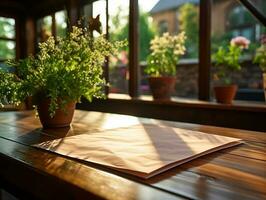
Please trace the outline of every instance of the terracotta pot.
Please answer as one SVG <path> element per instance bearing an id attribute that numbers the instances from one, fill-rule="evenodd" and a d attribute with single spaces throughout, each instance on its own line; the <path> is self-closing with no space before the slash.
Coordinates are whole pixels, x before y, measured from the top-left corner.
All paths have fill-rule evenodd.
<path id="1" fill-rule="evenodd" d="M 214 87 L 214 91 L 216 99 L 217 102 L 219 103 L 228 104 L 232 104 L 232 102 L 236 94 L 237 88 L 238 88 L 237 85 L 230 85 L 226 86 L 216 86 Z"/>
<path id="2" fill-rule="evenodd" d="M 176 77 L 172 76 L 167 76 L 169 77 L 149 77 L 149 81 L 150 89 L 154 99 L 157 100 L 170 100 L 171 95 L 174 90 L 176 81 Z"/>
<path id="3" fill-rule="evenodd" d="M 265 98 L 265 103 L 266 101 L 266 73 L 263 73 L 263 85 Z"/>
<path id="4" fill-rule="evenodd" d="M 48 109 L 50 104 L 50 100 L 48 99 L 44 99 L 46 100 L 42 100 L 37 107 L 38 114 L 42 125 L 43 125 L 44 128 L 56 128 L 67 127 L 71 124 L 75 108 L 76 102 L 71 102 L 66 105 L 65 110 L 65 111 L 61 109 L 57 109 L 53 118 L 51 118 Z"/>

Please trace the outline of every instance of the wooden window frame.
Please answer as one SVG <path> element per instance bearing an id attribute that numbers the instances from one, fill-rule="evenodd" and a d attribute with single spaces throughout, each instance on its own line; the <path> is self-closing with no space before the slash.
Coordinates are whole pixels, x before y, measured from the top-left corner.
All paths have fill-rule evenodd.
<path id="1" fill-rule="evenodd" d="M 210 39 L 211 29 L 211 0 L 200 0 L 200 29 L 199 34 L 201 39 L 200 40 L 199 49 L 201 49 L 199 56 L 199 77 L 198 79 L 199 93 L 198 100 L 210 100 L 210 68 L 211 64 L 210 49 L 211 43 Z M 139 37 L 139 27 L 138 23 L 139 15 L 139 7 L 138 0 L 129 0 L 129 77 L 129 96 L 132 98 L 139 98 L 140 94 L 139 92 L 140 76 L 140 68 L 138 59 L 139 45 L 138 43 L 133 41 L 138 41 Z M 73 0 L 69 0 L 68 13 L 69 18 L 71 23 L 75 25 L 75 20 L 79 18 L 78 11 L 73 11 L 77 7 Z M 105 67 L 104 77 L 105 75 L 106 80 L 109 80 L 109 74 L 108 63 Z M 106 12 L 108 15 L 108 0 L 106 0 Z M 106 88 L 106 94 L 108 95 L 109 91 Z M 92 3 L 95 1 L 93 0 L 87 2 Z M 80 8 L 77 9 L 80 10 Z"/>
<path id="2" fill-rule="evenodd" d="M 133 115 L 143 117 L 150 117 L 169 120 L 204 124 L 261 131 L 266 131 L 266 125 L 263 116 L 265 117 L 266 107 L 261 104 L 248 104 L 224 105 L 218 104 L 213 102 L 209 102 L 210 98 L 210 85 L 211 57 L 211 14 L 212 0 L 200 0 L 200 19 L 199 23 L 200 28 L 199 33 L 199 69 L 198 85 L 199 93 L 198 100 L 190 101 L 181 100 L 165 102 L 144 99 L 139 96 L 139 80 L 140 69 L 138 61 L 138 44 L 130 41 L 138 41 L 139 30 L 138 25 L 138 0 L 129 0 L 130 4 L 129 23 L 129 69 L 130 73 L 129 86 L 129 95 L 116 95 L 119 97 L 111 96 L 105 100 L 95 100 L 91 103 L 83 99 L 81 104 L 76 105 L 78 109 Z M 105 70 L 105 76 L 108 80 L 108 69 Z M 255 16 L 258 14 L 251 13 Z"/>

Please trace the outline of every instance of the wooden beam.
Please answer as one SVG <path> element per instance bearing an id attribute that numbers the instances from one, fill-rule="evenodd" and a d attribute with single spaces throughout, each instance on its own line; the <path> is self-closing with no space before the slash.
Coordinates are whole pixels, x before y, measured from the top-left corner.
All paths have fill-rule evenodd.
<path id="1" fill-rule="evenodd" d="M 109 0 L 106 0 L 106 25 L 105 29 L 106 27 L 106 39 L 109 40 L 109 8 L 108 10 L 109 4 Z M 104 76 L 107 83 L 109 83 L 109 59 L 107 56 L 104 70 Z M 105 94 L 108 95 L 109 93 L 109 88 L 107 85 L 105 88 Z"/>
<path id="2" fill-rule="evenodd" d="M 52 13 L 51 18 L 52 16 L 52 28 L 51 26 L 52 31 L 52 35 L 56 38 L 57 35 L 56 30 L 56 24 L 55 13 Z"/>
<path id="3" fill-rule="evenodd" d="M 16 59 L 18 59 L 25 58 L 27 55 L 27 51 L 26 34 L 26 19 L 25 17 L 21 15 L 16 18 L 16 24 L 15 22 L 16 30 Z"/>
<path id="4" fill-rule="evenodd" d="M 199 93 L 199 99 L 202 100 L 209 100 L 210 96 L 210 79 L 211 57 L 211 7 L 212 1 L 210 0 L 200 0 L 200 21 L 199 28 L 200 26 L 199 33 L 199 77 L 198 81 Z"/>
<path id="5" fill-rule="evenodd" d="M 67 3 L 67 11 L 69 22 L 69 26 L 71 27 L 75 25 L 77 25 L 77 23 L 80 18 L 80 4 L 79 0 L 68 0 Z"/>
<path id="6" fill-rule="evenodd" d="M 26 45 L 27 47 L 26 56 L 33 55 L 35 54 L 36 50 L 35 48 L 37 43 L 37 37 L 36 22 L 33 17 L 28 17 L 26 20 L 26 39 Z"/>
<path id="7" fill-rule="evenodd" d="M 139 67 L 139 61 L 138 57 L 139 47 L 139 30 L 138 23 L 139 19 L 138 4 L 138 0 L 130 0 L 129 11 L 129 77 L 130 75 L 129 84 L 129 95 L 134 98 L 139 96 L 139 76 L 140 72 Z"/>

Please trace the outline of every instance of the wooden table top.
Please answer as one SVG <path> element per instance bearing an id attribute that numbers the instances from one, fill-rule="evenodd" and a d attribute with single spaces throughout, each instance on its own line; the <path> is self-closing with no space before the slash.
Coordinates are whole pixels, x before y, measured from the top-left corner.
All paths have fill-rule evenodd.
<path id="1" fill-rule="evenodd" d="M 111 199 L 115 200 L 124 199 L 213 199 L 266 199 L 266 133 L 191 124 L 158 120 L 106 113 L 81 111 L 76 110 L 71 128 L 42 130 L 39 120 L 35 117 L 33 111 L 15 112 L 0 112 L 0 186 L 18 196 L 29 199 Z M 113 128 L 124 127 L 141 123 L 148 124 L 157 124 L 199 131 L 207 133 L 234 137 L 243 139 L 245 144 L 223 150 L 201 157 L 147 180 L 144 180 L 94 164 L 82 162 L 32 147 L 31 145 L 52 139 Z"/>

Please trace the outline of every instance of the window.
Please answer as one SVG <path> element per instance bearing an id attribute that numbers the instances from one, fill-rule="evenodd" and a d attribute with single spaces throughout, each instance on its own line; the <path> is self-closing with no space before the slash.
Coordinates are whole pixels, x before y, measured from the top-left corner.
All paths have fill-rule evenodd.
<path id="1" fill-rule="evenodd" d="M 165 20 L 159 22 L 159 32 L 161 36 L 164 32 L 168 32 L 168 25 L 167 21 L 163 21 Z"/>
<path id="2" fill-rule="evenodd" d="M 8 59 L 12 59 L 16 58 L 16 38 L 15 23 L 15 19 L 12 18 L 0 17 L 0 61 L 4 61 Z"/>
<path id="3" fill-rule="evenodd" d="M 81 11 L 81 15 L 84 22 L 84 26 L 89 27 L 89 21 L 93 19 L 95 21 L 98 16 L 100 24 L 100 29 L 102 33 L 107 35 L 111 41 L 128 39 L 128 30 L 129 26 L 128 22 L 129 10 L 129 0 L 97 0 L 86 4 L 82 6 Z M 109 93 L 117 93 L 128 94 L 128 47 L 126 47 L 119 52 L 118 56 L 110 57 L 105 67 L 106 77 L 109 84 Z M 99 32 L 94 30 L 92 35 L 95 37 L 99 36 Z M 108 31 L 107 28 L 107 22 L 108 24 Z M 108 12 L 108 18 L 106 17 Z"/>
<path id="4" fill-rule="evenodd" d="M 229 45 L 231 39 L 238 36 L 243 36 L 250 40 L 250 44 L 248 49 L 244 50 L 240 58 L 241 66 L 241 71 L 236 71 L 227 75 L 232 81 L 234 83 L 238 85 L 238 91 L 236 97 L 237 100 L 245 100 L 264 101 L 264 96 L 262 88 L 263 86 L 262 77 L 262 73 L 258 65 L 254 64 L 252 60 L 254 56 L 256 49 L 260 44 L 260 39 L 264 33 L 266 35 L 266 31 L 265 27 L 257 21 L 244 6 L 236 1 L 229 0 L 219 1 L 213 0 L 212 17 L 212 53 L 216 52 L 219 47 L 225 47 Z M 256 0 L 252 1 L 258 6 L 264 6 L 266 11 L 265 4 L 261 4 L 265 1 Z M 218 84 L 218 82 L 211 79 L 211 85 Z M 215 69 L 212 67 L 212 78 L 215 73 Z"/>
<path id="5" fill-rule="evenodd" d="M 100 30 L 102 34 L 106 34 L 107 30 L 106 29 L 106 18 L 107 20 L 106 13 L 106 0 L 100 0 L 93 2 L 92 7 L 93 7 L 92 16 L 94 19 L 97 18 L 98 15 L 99 19 L 99 20 L 101 24 Z M 96 31 L 93 32 L 94 36 L 98 36 L 100 34 Z"/>
<path id="6" fill-rule="evenodd" d="M 259 13 L 260 11 L 260 14 L 264 15 L 265 18 L 266 16 L 266 1 L 264 0 L 248 0 L 258 11 Z"/>
<path id="7" fill-rule="evenodd" d="M 107 3 L 106 0 L 97 0 L 90 3 L 86 3 L 86 4 L 82 6 L 81 11 L 81 18 L 83 22 L 83 26 L 85 27 L 89 27 L 93 22 L 93 28 L 94 28 L 93 32 L 93 36 L 96 37 L 100 35 L 102 32 L 102 34 L 106 34 L 107 33 L 106 22 L 107 24 L 106 7 Z"/>
<path id="8" fill-rule="evenodd" d="M 243 6 L 239 5 L 236 5 L 229 9 L 226 24 L 228 33 L 233 37 L 239 36 L 240 35 L 245 37 L 252 41 L 254 41 L 256 40 L 255 35 L 256 37 L 256 25 L 257 23 L 255 19 L 248 13 Z"/>
<path id="9" fill-rule="evenodd" d="M 51 15 L 43 17 L 37 21 L 37 36 L 38 34 L 37 41 L 40 42 L 45 41 L 48 37 L 52 35 L 55 37 L 60 36 L 60 37 L 64 37 L 66 35 L 67 27 L 67 18 L 66 11 L 62 10 L 64 11 L 59 11 Z"/>
<path id="10" fill-rule="evenodd" d="M 58 11 L 60 12 L 56 12 L 55 15 L 56 32 L 56 36 L 64 37 L 66 34 L 67 26 L 67 22 L 66 11 Z"/>
<path id="11" fill-rule="evenodd" d="M 167 31 L 171 36 L 179 33 L 182 31 L 186 32 L 187 38 L 185 45 L 186 47 L 186 51 L 185 55 L 181 56 L 180 61 L 177 67 L 177 82 L 175 88 L 174 97 L 197 98 L 198 89 L 197 85 L 198 69 L 198 48 L 199 42 L 198 38 L 199 30 L 199 7 L 197 1 L 169 1 L 167 7 L 164 0 L 154 0 L 152 1 L 139 1 L 139 22 L 140 32 L 139 36 L 140 48 L 139 58 L 141 71 L 140 89 L 141 95 L 151 95 L 150 91 L 147 76 L 144 72 L 146 64 L 147 57 L 150 53 L 150 41 L 156 36 L 161 35 Z"/>
<path id="12" fill-rule="evenodd" d="M 199 50 L 199 0 L 176 1 L 172 1 L 166 6 L 164 0 L 151 0 L 150 2 L 138 1 L 139 5 L 139 29 L 138 36 L 139 52 L 133 52 L 139 54 L 140 83 L 139 87 L 142 95 L 151 95 L 147 83 L 147 77 L 144 72 L 147 57 L 150 53 L 149 44 L 151 40 L 154 36 L 162 34 L 167 31 L 171 34 L 175 34 L 185 30 L 187 36 L 186 47 L 187 49 L 185 55 L 181 57 L 180 61 L 177 67 L 177 81 L 175 96 L 187 98 L 198 98 L 198 76 L 207 78 L 202 69 L 200 76 L 198 73 L 199 69 L 198 64 Z M 261 89 L 262 85 L 261 78 L 261 71 L 252 62 L 252 57 L 259 43 L 258 42 L 265 29 L 241 4 L 236 1 L 228 0 L 221 1 L 213 0 L 212 5 L 212 53 L 220 47 L 229 43 L 232 37 L 241 35 L 250 39 L 252 43 L 249 50 L 245 50 L 242 60 L 254 66 L 250 68 L 244 66 L 243 71 L 238 73 L 234 79 L 239 81 L 239 89 Z M 129 19 L 129 0 L 125 1 L 111 0 L 97 0 L 84 6 L 82 16 L 91 16 L 96 17 L 99 13 L 103 28 L 110 28 L 106 31 L 109 35 L 110 40 L 119 40 L 128 39 Z M 130 78 L 128 64 L 129 60 L 128 56 L 129 52 L 127 47 L 121 51 L 118 57 L 114 58 L 110 58 L 109 63 L 108 74 L 111 93 L 119 93 L 128 94 L 128 82 L 132 83 Z M 206 91 L 204 95 L 201 95 L 200 99 L 208 99 L 209 89 L 206 89 L 202 86 L 200 91 Z M 260 7 L 264 1 L 260 0 L 252 0 L 256 3 L 256 7 Z M 203 85 L 200 78 L 201 85 L 208 86 L 205 82 Z M 107 12 L 105 4 L 108 4 Z M 105 13 L 109 13 L 108 18 Z M 213 84 L 212 79 L 209 84 Z M 134 84 L 138 81 L 133 80 Z"/>
<path id="13" fill-rule="evenodd" d="M 129 29 L 129 0 L 108 0 L 109 20 L 109 37 L 111 41 L 128 39 Z M 110 88 L 109 93 L 117 93 L 128 94 L 128 83 L 129 77 L 128 64 L 128 60 L 129 50 L 127 46 L 119 52 L 118 56 L 109 58 L 109 76 Z"/>

